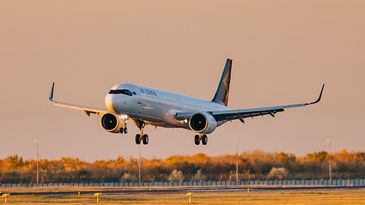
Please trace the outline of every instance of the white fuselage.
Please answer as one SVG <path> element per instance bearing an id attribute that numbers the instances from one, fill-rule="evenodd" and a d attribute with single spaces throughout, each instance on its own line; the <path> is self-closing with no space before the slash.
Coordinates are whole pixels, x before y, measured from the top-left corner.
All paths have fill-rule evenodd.
<path id="1" fill-rule="evenodd" d="M 124 89 L 130 91 L 133 95 L 119 94 L 106 94 L 105 101 L 106 106 L 109 111 L 120 115 L 124 114 L 136 119 L 140 119 L 147 123 L 155 126 L 168 127 L 179 127 L 189 129 L 187 120 L 183 121 L 180 121 L 175 118 L 176 112 L 195 112 L 197 113 L 207 111 L 228 110 L 230 109 L 221 104 L 209 101 L 194 98 L 151 88 L 144 87 L 132 84 L 119 84 L 111 88 L 113 90 L 120 90 Z M 225 122 L 221 122 L 217 124 L 220 125 Z"/>

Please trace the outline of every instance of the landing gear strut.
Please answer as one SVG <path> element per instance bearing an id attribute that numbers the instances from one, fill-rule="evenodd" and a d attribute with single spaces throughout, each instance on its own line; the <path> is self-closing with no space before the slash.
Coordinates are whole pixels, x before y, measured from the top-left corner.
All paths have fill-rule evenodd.
<path id="1" fill-rule="evenodd" d="M 194 143 L 197 145 L 199 145 L 201 140 L 202 144 L 202 145 L 206 145 L 208 141 L 208 139 L 207 135 L 203 134 L 205 135 L 203 135 L 198 134 L 194 136 Z"/>

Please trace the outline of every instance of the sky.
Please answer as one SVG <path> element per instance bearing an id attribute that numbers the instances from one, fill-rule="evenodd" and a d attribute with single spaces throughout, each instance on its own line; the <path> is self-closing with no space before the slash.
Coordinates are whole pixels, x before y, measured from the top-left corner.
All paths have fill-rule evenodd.
<path id="1" fill-rule="evenodd" d="M 233 58 L 233 64 L 229 103 L 231 108 L 246 108 L 306 102 L 317 99 L 322 83 L 327 83 L 321 103 L 314 106 L 287 110 L 273 118 L 269 116 L 246 120 L 245 125 L 238 121 L 227 123 L 209 135 L 208 146 L 195 146 L 192 132 L 187 130 L 146 127 L 146 131 L 150 137 L 149 146 L 141 146 L 142 156 L 148 158 L 163 158 L 172 155 L 190 155 L 196 153 L 219 155 L 234 153 L 237 143 L 239 152 L 258 150 L 270 152 L 290 152 L 299 155 L 327 149 L 326 139 L 331 139 L 333 150 L 365 151 L 364 121 L 365 111 L 365 0 L 259 0 L 255 1 L 175 0 L 138 1 L 133 0 L 117 1 L 30 1 L 0 0 L 0 7 L 0 159 L 12 154 L 18 154 L 27 159 L 36 157 L 34 138 L 39 140 L 40 158 L 57 159 L 64 156 L 77 157 L 83 160 L 112 159 L 118 156 L 138 157 L 138 148 L 133 139 L 138 130 L 133 123 L 129 123 L 129 133 L 124 135 L 105 132 L 100 126 L 99 118 L 95 116 L 88 117 L 82 112 L 52 106 L 47 100 L 52 82 L 56 82 L 55 99 L 62 101 L 87 106 L 104 108 L 104 97 L 111 87 L 118 83 L 133 83 L 205 99 L 211 99 L 216 89 L 226 58 Z"/>

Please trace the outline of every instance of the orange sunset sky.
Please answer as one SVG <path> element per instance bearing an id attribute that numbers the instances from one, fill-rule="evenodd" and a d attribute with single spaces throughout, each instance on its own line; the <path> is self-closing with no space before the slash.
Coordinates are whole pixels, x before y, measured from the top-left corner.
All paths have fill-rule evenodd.
<path id="1" fill-rule="evenodd" d="M 365 0 L 299 0 L 215 1 L 211 0 L 121 1 L 31 1 L 0 0 L 0 69 L 1 73 L 0 90 L 0 159 L 15 153 L 28 158 L 35 158 L 35 139 L 39 139 L 41 158 L 58 158 L 62 156 L 79 157 L 84 160 L 107 159 L 122 155 L 126 157 L 137 156 L 138 148 L 134 142 L 134 136 L 139 130 L 130 122 L 128 135 L 112 134 L 102 131 L 97 116 L 88 117 L 81 112 L 51 106 L 47 99 L 52 81 L 56 82 L 56 99 L 77 104 L 103 108 L 105 95 L 112 86 L 121 82 L 134 83 L 206 99 L 212 99 L 226 58 L 233 58 L 233 66 L 229 104 L 233 108 L 244 108 L 306 102 L 313 100 L 318 96 L 322 82 L 327 84 L 321 104 L 310 107 L 294 109 L 278 114 L 276 118 L 267 117 L 246 120 L 244 125 L 237 121 L 225 124 L 209 136 L 208 146 L 195 146 L 192 133 L 186 130 L 147 127 L 151 144 L 142 147 L 142 156 L 150 158 L 201 152 L 212 155 L 226 154 L 234 152 L 237 139 L 239 151 L 265 150 L 269 152 L 282 151 L 300 154 L 327 149 L 325 140 L 331 138 L 334 150 L 346 149 L 364 151 L 365 93 Z"/>

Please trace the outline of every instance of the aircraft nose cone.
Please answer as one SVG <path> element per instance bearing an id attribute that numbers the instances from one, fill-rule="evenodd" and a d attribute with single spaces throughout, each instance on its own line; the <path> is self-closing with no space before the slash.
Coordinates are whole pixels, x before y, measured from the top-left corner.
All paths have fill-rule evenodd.
<path id="1" fill-rule="evenodd" d="M 105 97 L 105 105 L 108 110 L 108 111 L 112 112 L 116 112 L 115 111 L 113 104 L 113 100 L 114 96 L 110 94 L 107 94 Z"/>

